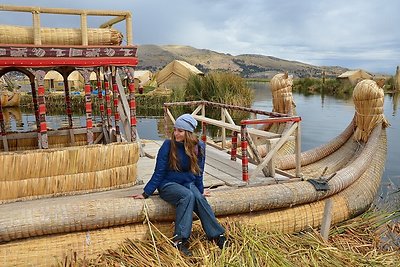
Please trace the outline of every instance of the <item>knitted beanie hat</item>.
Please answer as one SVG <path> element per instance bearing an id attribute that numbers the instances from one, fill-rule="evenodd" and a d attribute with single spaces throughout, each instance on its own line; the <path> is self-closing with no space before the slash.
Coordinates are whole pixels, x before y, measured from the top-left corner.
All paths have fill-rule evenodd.
<path id="1" fill-rule="evenodd" d="M 195 129 L 197 126 L 197 122 L 193 117 L 191 114 L 183 114 L 177 118 L 175 124 L 174 123 L 174 128 L 182 129 L 193 133 Z"/>

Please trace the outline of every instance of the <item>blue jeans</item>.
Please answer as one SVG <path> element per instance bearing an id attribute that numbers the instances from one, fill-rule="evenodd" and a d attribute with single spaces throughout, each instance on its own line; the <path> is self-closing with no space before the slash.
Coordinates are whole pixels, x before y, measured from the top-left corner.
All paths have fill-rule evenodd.
<path id="1" fill-rule="evenodd" d="M 217 237 L 225 232 L 224 228 L 218 222 L 213 211 L 204 196 L 199 191 L 193 182 L 186 187 L 174 182 L 169 182 L 158 189 L 161 198 L 176 207 L 175 227 L 174 240 L 188 239 L 190 236 L 192 228 L 193 216 L 193 211 L 196 213 L 200 220 L 203 228 L 208 238 L 211 239 Z"/>

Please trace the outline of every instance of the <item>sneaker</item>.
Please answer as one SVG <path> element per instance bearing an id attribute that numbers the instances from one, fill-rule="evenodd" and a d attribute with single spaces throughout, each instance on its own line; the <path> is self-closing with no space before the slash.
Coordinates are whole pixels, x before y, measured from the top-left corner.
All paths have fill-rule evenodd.
<path id="1" fill-rule="evenodd" d="M 186 241 L 178 240 L 177 243 L 174 243 L 174 246 L 186 256 L 191 256 L 193 255 L 191 251 L 189 250 L 188 246 L 188 242 Z"/>
<path id="2" fill-rule="evenodd" d="M 224 234 L 219 235 L 218 237 L 214 238 L 214 241 L 221 250 L 225 247 L 229 246 L 228 245 L 228 243 L 227 239 Z"/>

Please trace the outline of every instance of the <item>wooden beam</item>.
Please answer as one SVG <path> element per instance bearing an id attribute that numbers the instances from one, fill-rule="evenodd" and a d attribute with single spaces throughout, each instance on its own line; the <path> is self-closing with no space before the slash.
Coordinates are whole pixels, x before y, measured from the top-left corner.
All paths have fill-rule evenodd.
<path id="1" fill-rule="evenodd" d="M 129 14 L 131 12 L 126 11 L 104 10 L 75 9 L 61 8 L 48 8 L 29 6 L 22 6 L 4 5 L 0 5 L 0 10 L 5 11 L 30 12 L 28 13 L 35 12 L 54 14 L 58 14 L 79 15 L 85 12 L 87 15 L 102 16 L 125 16 Z"/>
<path id="2" fill-rule="evenodd" d="M 240 126 L 229 123 L 223 122 L 213 119 L 202 116 L 194 115 L 193 117 L 197 120 L 202 122 L 206 122 L 207 124 L 214 125 L 220 127 L 224 127 L 227 129 L 234 131 L 240 132 Z M 261 130 L 253 128 L 248 128 L 248 133 L 257 136 L 269 138 L 277 138 L 281 137 L 281 135 L 274 133 Z"/>
<path id="3" fill-rule="evenodd" d="M 124 20 L 125 20 L 125 16 L 120 16 L 116 17 L 100 25 L 99 28 L 109 28 L 115 24 L 120 22 Z"/>

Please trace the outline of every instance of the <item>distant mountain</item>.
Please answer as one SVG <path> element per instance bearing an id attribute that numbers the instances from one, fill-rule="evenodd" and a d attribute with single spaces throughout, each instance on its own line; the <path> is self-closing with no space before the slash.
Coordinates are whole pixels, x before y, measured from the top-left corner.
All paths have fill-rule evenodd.
<path id="1" fill-rule="evenodd" d="M 246 54 L 234 56 L 205 49 L 198 49 L 190 46 L 170 45 L 156 46 L 158 45 L 138 45 L 138 52 L 139 64 L 137 69 L 142 70 L 150 70 L 153 72 L 160 70 L 173 60 L 183 60 L 195 66 L 200 70 L 205 72 L 217 70 L 234 72 L 246 78 L 270 78 L 277 73 L 287 71 L 296 77 L 321 77 L 324 70 L 327 77 L 336 77 L 349 69 L 337 66 L 316 66 L 296 61 L 290 61 L 270 56 L 251 54 Z"/>

